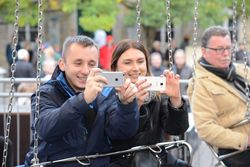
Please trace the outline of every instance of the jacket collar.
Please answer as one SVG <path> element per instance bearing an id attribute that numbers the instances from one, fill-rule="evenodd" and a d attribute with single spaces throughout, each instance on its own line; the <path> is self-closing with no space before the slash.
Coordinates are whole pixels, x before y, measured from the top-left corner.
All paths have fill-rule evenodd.
<path id="1" fill-rule="evenodd" d="M 226 89 L 232 93 L 236 96 L 240 98 L 241 100 L 245 101 L 244 97 L 242 97 L 242 96 L 237 89 L 232 86 L 226 81 L 212 73 L 213 72 L 210 72 L 203 67 L 197 62 L 196 65 L 196 76 L 195 74 L 196 79 L 204 78 L 208 78 L 209 80 Z M 236 71 L 237 73 L 237 70 Z"/>
<path id="2" fill-rule="evenodd" d="M 52 82 L 53 80 L 58 82 L 61 87 L 69 96 L 70 97 L 76 94 L 76 93 L 73 89 L 69 84 L 65 78 L 64 72 L 60 70 L 59 66 L 57 65 L 52 75 L 51 80 Z M 104 89 L 103 89 L 101 94 L 105 97 L 109 96 L 110 92 L 114 89 L 111 87 L 104 87 Z"/>

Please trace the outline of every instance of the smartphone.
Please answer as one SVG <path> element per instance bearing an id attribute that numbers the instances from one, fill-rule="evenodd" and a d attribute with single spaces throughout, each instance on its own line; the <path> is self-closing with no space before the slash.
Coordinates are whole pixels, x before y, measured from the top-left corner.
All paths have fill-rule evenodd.
<path id="1" fill-rule="evenodd" d="M 105 85 L 103 86 L 108 87 L 119 87 L 124 85 L 125 81 L 125 76 L 123 72 L 116 72 L 104 71 L 100 73 L 98 73 L 107 79 L 108 81 L 109 82 Z"/>
<path id="2" fill-rule="evenodd" d="M 151 83 L 151 86 L 148 88 L 146 89 L 149 91 L 164 91 L 166 88 L 166 79 L 165 77 L 157 76 L 140 76 L 139 79 L 146 79 L 147 81 L 147 82 Z"/>

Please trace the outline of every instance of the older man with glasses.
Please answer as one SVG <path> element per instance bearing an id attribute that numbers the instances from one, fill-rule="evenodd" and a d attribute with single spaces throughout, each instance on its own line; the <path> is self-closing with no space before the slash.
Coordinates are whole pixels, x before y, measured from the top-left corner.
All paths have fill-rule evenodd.
<path id="1" fill-rule="evenodd" d="M 195 124 L 198 131 L 199 136 L 208 143 L 215 147 L 219 148 L 219 153 L 227 153 L 238 150 L 242 150 L 243 152 L 225 160 L 224 161 L 227 166 L 250 166 L 250 153 L 247 149 L 250 145 L 250 122 L 236 127 L 234 125 L 244 119 L 247 112 L 247 106 L 246 102 L 247 98 L 245 92 L 244 66 L 231 63 L 232 45 L 229 32 L 221 26 L 213 26 L 206 29 L 202 37 L 201 46 L 202 57 L 198 60 L 195 71 L 196 77 L 189 83 L 188 93 L 194 117 Z"/>

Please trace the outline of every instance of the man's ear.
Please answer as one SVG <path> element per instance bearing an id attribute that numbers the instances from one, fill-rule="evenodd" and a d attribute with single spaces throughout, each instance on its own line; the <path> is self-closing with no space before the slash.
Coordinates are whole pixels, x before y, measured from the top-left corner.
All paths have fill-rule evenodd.
<path id="1" fill-rule="evenodd" d="M 59 63 L 59 67 L 61 71 L 65 71 L 65 60 L 62 58 L 60 59 L 58 65 Z"/>
<path id="2" fill-rule="evenodd" d="M 205 57 L 206 57 L 206 48 L 202 47 L 201 50 L 202 56 Z"/>

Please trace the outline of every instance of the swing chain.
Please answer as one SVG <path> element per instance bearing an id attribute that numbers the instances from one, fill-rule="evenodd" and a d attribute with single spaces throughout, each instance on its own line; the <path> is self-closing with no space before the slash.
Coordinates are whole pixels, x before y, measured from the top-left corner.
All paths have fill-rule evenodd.
<path id="1" fill-rule="evenodd" d="M 13 61 L 10 68 L 11 68 L 11 76 L 10 80 L 11 86 L 9 94 L 10 97 L 8 107 L 7 121 L 6 124 L 4 143 L 3 157 L 2 162 L 2 167 L 6 167 L 6 164 L 8 152 L 8 141 L 10 132 L 11 118 L 11 114 L 13 107 L 13 102 L 15 90 L 14 86 L 15 82 L 15 78 L 14 75 L 16 68 L 16 60 L 17 50 L 16 50 L 18 42 L 18 37 L 19 23 L 18 25 L 19 17 L 19 6 L 20 8 L 19 0 L 16 0 L 15 9 L 15 16 L 14 31 L 13 40 L 12 38 L 13 46 L 12 57 Z"/>
<path id="2" fill-rule="evenodd" d="M 170 13 L 171 0 L 166 0 L 166 6 L 167 22 L 167 27 L 168 43 L 169 59 L 169 69 L 172 70 L 173 66 L 173 58 L 172 54 L 173 54 L 172 48 L 171 44 L 172 46 L 172 42 L 171 29 L 172 31 L 171 26 L 171 11 Z"/>
<path id="3" fill-rule="evenodd" d="M 137 28 L 136 26 L 137 36 L 137 42 L 140 42 L 141 40 L 141 15 L 140 17 L 141 13 L 140 0 L 137 0 L 136 9 L 136 17 L 137 15 L 136 20 L 136 22 L 137 26 L 136 24 Z"/>
<path id="4" fill-rule="evenodd" d="M 43 29 L 42 22 L 43 13 L 42 10 L 42 0 L 38 0 L 38 41 L 37 58 L 37 73 L 36 82 L 37 86 L 36 93 L 36 100 L 34 120 L 34 127 L 35 125 L 36 127 L 39 114 L 39 110 L 40 94 L 41 76 L 41 61 L 42 43 L 42 27 Z M 39 163 L 38 152 L 38 135 L 35 126 L 34 131 L 34 157 L 32 161 L 33 164 L 37 164 Z"/>
<path id="5" fill-rule="evenodd" d="M 242 0 L 242 5 L 241 3 L 242 11 L 242 15 L 243 31 L 242 29 L 243 33 L 243 37 L 244 53 L 244 63 L 245 67 L 244 65 L 245 79 L 245 89 L 247 101 L 246 100 L 247 104 L 246 103 L 247 107 L 246 117 L 250 117 L 250 99 L 249 94 L 248 79 L 247 80 L 248 76 L 248 70 L 247 66 L 248 58 L 246 50 L 247 49 L 246 46 L 247 42 L 246 35 L 247 37 L 246 30 L 246 11 L 245 0 Z"/>
<path id="6" fill-rule="evenodd" d="M 232 35 L 232 41 L 233 39 L 232 48 L 233 49 L 232 56 L 233 62 L 236 62 L 236 56 L 237 42 L 236 38 L 237 32 L 237 0 L 233 0 L 233 23 L 232 27 L 233 25 L 232 30 L 233 28 Z"/>
<path id="7" fill-rule="evenodd" d="M 197 45 L 198 27 L 198 14 L 199 0 L 195 0 L 194 3 L 194 17 L 193 32 L 193 78 L 197 77 L 196 76 L 195 72 L 196 68 L 196 60 L 197 54 L 196 56 Z M 192 84 L 192 89 L 194 89 L 194 78 Z"/>

